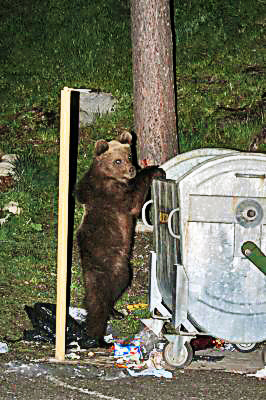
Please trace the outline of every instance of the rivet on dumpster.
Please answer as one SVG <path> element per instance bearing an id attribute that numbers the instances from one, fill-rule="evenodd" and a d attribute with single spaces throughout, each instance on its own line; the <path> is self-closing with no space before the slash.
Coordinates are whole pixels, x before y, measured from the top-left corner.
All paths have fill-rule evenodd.
<path id="1" fill-rule="evenodd" d="M 144 205 L 142 212 L 143 222 L 150 226 L 146 217 L 148 204 L 152 203 L 153 243 L 150 266 L 149 307 L 152 316 L 152 320 L 143 320 L 151 329 L 154 324 L 157 335 L 167 321 L 172 325 L 174 334 L 165 335 L 164 359 L 168 364 L 177 368 L 182 368 L 191 362 L 193 355 L 191 340 L 200 335 L 212 336 L 243 347 L 266 341 L 266 278 L 265 274 L 266 256 L 266 156 L 258 153 L 244 153 L 231 150 L 211 149 L 200 149 L 176 156 L 161 166 L 166 171 L 166 179 L 154 179 L 152 187 L 152 196 L 150 201 Z"/>

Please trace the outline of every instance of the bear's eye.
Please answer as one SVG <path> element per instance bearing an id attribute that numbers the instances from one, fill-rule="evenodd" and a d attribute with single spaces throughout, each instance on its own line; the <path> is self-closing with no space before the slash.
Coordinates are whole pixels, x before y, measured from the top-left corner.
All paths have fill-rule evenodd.
<path id="1" fill-rule="evenodd" d="M 115 159 L 115 164 L 117 164 L 118 165 L 122 163 L 122 160 L 121 159 L 117 159 L 116 161 Z"/>

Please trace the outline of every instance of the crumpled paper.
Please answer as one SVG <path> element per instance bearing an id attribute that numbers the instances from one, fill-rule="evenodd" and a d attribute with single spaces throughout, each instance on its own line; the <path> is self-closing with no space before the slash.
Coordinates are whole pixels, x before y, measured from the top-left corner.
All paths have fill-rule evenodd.
<path id="1" fill-rule="evenodd" d="M 249 374 L 246 376 L 251 376 L 261 379 L 266 379 L 266 365 L 264 368 L 259 370 L 254 374 Z"/>
<path id="2" fill-rule="evenodd" d="M 166 378 L 171 379 L 173 375 L 172 374 L 171 372 L 164 369 L 149 368 L 141 371 L 137 371 L 137 372 L 131 369 L 128 369 L 128 373 L 132 376 L 134 377 L 143 376 L 150 376 L 150 375 L 161 378 L 162 377 Z"/>

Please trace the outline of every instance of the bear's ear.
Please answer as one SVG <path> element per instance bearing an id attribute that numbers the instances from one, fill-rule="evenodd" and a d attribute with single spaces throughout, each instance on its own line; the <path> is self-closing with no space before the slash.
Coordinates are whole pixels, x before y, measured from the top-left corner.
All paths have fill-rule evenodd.
<path id="1" fill-rule="evenodd" d="M 98 140 L 95 145 L 95 155 L 98 156 L 107 151 L 109 147 L 108 142 L 104 140 Z"/>
<path id="2" fill-rule="evenodd" d="M 129 146 L 132 142 L 132 136 L 128 131 L 124 131 L 123 134 L 122 132 L 118 139 L 121 144 L 129 144 Z"/>

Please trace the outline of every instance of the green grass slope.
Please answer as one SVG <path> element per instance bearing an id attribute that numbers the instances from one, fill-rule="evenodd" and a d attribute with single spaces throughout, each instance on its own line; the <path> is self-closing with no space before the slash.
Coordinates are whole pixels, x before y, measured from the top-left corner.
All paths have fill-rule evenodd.
<path id="1" fill-rule="evenodd" d="M 64 0 L 23 0 L 2 0 L 1 10 L 0 41 L 1 46 L 0 91 L 1 112 L 0 119 L 0 149 L 6 153 L 17 153 L 20 158 L 16 165 L 19 179 L 11 188 L 0 182 L 0 209 L 10 201 L 17 202 L 23 211 L 18 215 L 11 215 L 7 223 L 0 226 L 0 320 L 7 322 L 1 325 L 0 338 L 6 335 L 20 336 L 27 320 L 22 305 L 41 301 L 55 302 L 57 230 L 59 131 L 60 90 L 65 86 L 77 88 L 92 88 L 110 92 L 119 99 L 119 106 L 113 115 L 99 118 L 93 126 L 81 130 L 79 147 L 78 176 L 82 174 L 90 162 L 95 141 L 99 138 L 111 138 L 125 128 L 134 129 L 132 111 L 132 73 L 129 0 L 72 1 Z M 265 53 L 263 49 L 265 41 L 265 20 L 263 16 L 263 1 L 237 0 L 226 2 L 219 0 L 206 1 L 188 0 L 175 3 L 176 79 L 178 119 L 181 152 L 202 147 L 220 147 L 247 150 L 255 139 L 259 151 L 265 150 Z M 82 283 L 76 248 L 74 247 L 71 292 L 72 302 L 80 305 L 82 300 Z M 81 207 L 76 206 L 75 227 L 79 224 L 82 213 Z"/>

